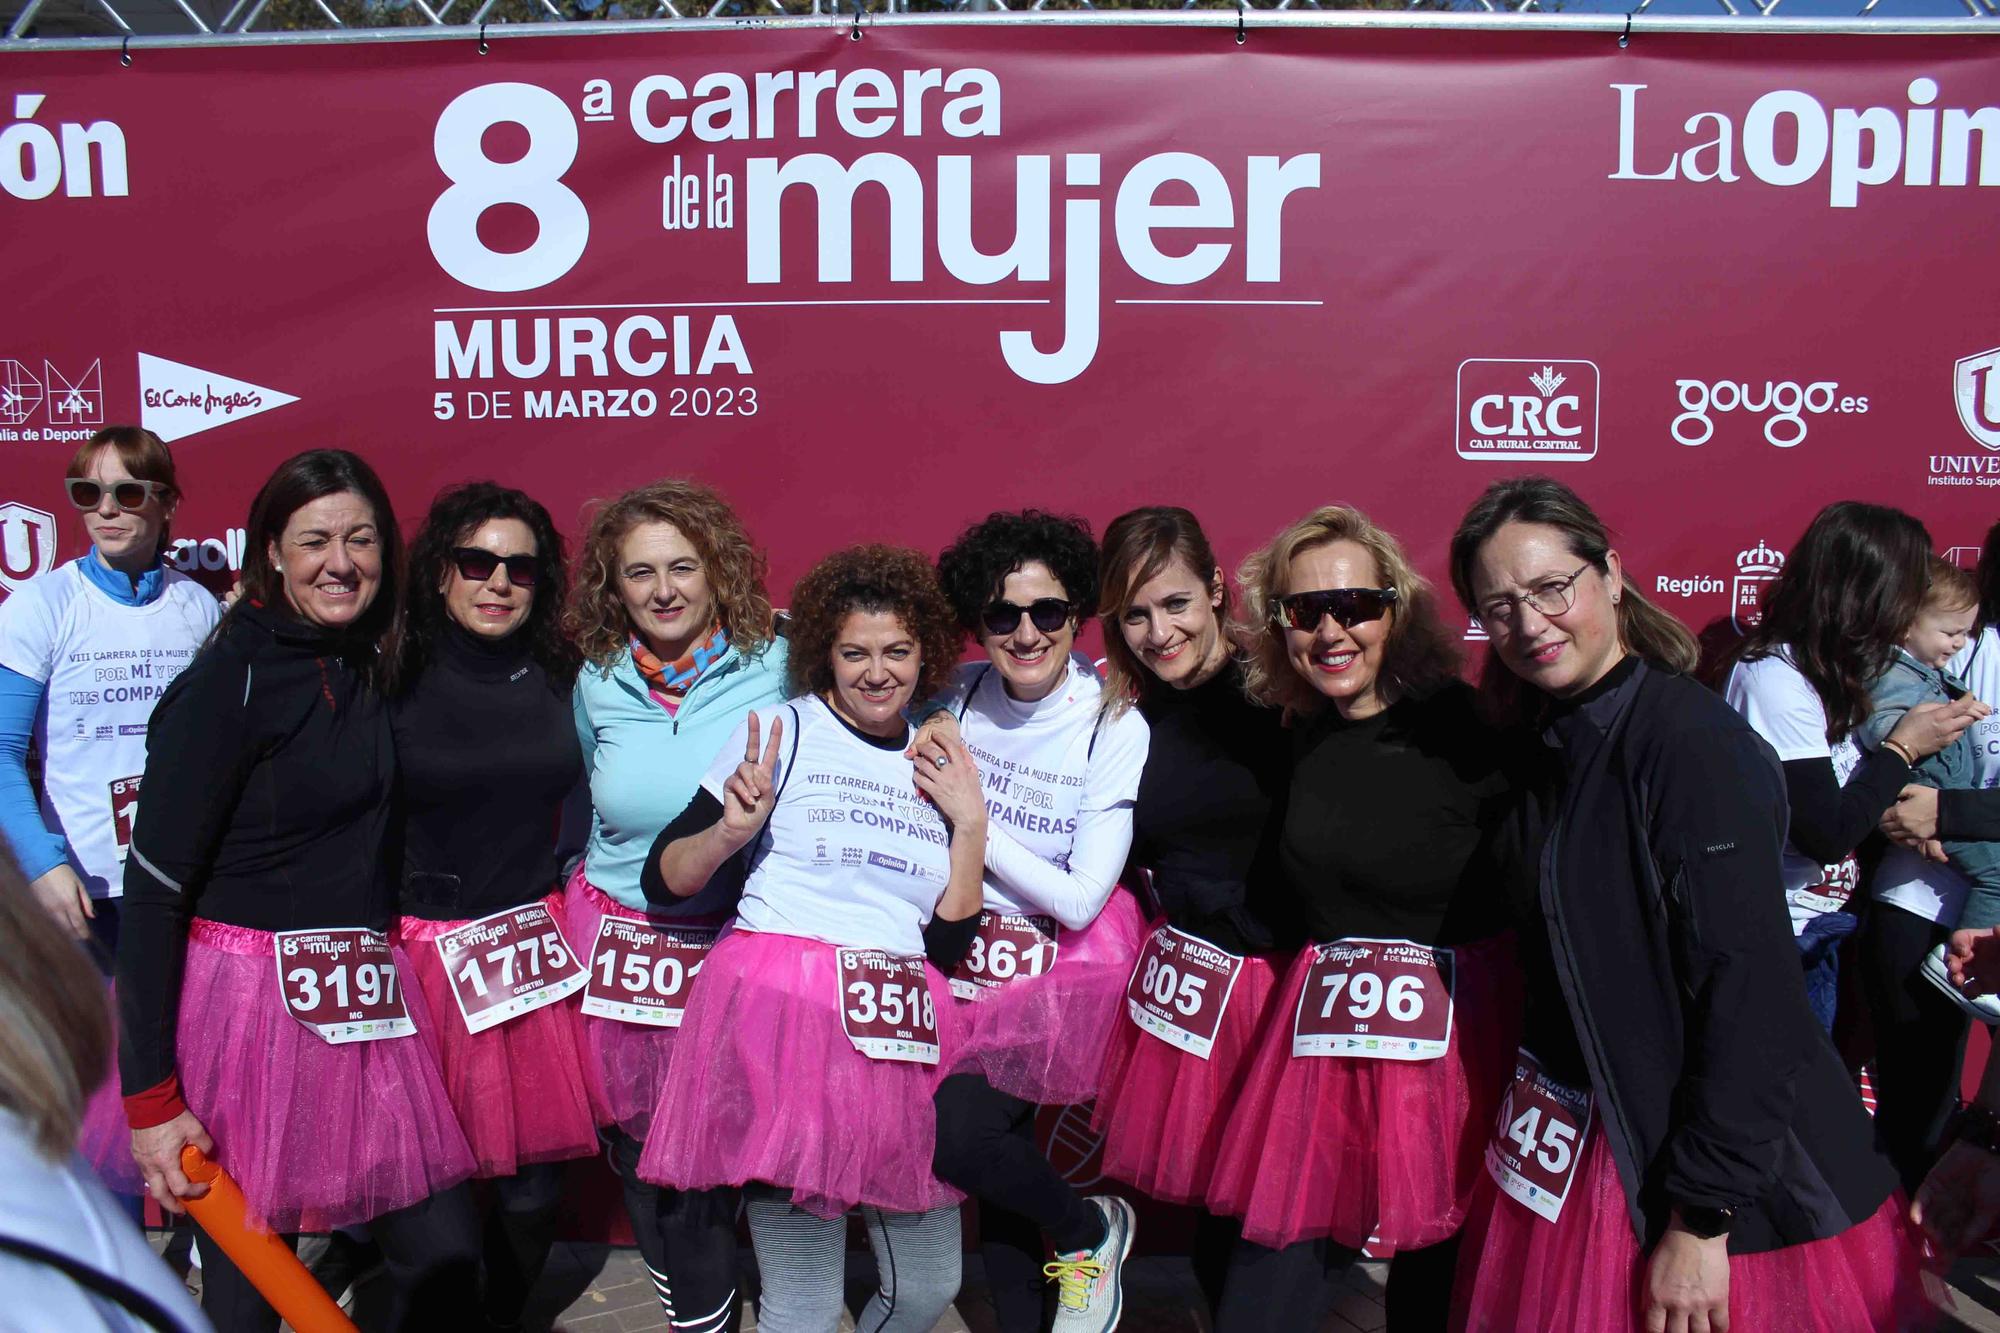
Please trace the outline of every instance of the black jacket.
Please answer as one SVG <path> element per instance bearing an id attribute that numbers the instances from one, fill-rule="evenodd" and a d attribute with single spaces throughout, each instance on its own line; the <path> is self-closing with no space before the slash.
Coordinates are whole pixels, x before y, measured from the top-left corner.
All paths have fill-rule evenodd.
<path id="1" fill-rule="evenodd" d="M 1774 752 L 1722 699 L 1692 680 L 1629 659 L 1582 699 L 1558 711 L 1542 734 L 1552 760 L 1530 788 L 1515 851 L 1528 856 L 1534 908 L 1522 922 L 1531 996 L 1539 990 L 1559 1017 L 1566 1012 L 1628 1200 L 1635 1231 L 1650 1249 L 1676 1204 L 1733 1208 L 1732 1253 L 1756 1253 L 1832 1236 L 1873 1215 L 1897 1184 L 1846 1069 L 1810 1010 L 1785 906 L 1780 867 L 1788 820 L 1784 779 Z"/>

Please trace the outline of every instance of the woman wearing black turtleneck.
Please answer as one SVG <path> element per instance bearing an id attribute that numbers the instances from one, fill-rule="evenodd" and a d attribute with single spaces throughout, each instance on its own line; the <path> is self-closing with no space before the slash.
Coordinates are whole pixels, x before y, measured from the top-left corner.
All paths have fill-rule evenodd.
<path id="1" fill-rule="evenodd" d="M 233 1175 L 257 1220 L 280 1234 L 369 1223 L 385 1253 L 404 1328 L 452 1328 L 474 1296 L 477 1237 L 464 1181 L 474 1164 L 432 1059 L 413 1029 L 429 1016 L 388 960 L 392 891 L 385 861 L 395 763 L 388 714 L 374 685 L 380 635 L 392 616 L 401 551 L 390 503 L 372 469 L 350 453 L 321 449 L 288 460 L 261 489 L 249 513 L 243 597 L 161 700 L 150 723 L 142 800 L 128 855 L 117 976 L 121 1078 L 135 1157 L 155 1198 L 171 1212 L 207 1191 L 181 1172 L 182 1148 L 194 1144 Z M 276 1332 L 278 1317 L 217 1245 L 204 1244 L 204 1310 L 222 1333 Z"/>
<path id="2" fill-rule="evenodd" d="M 1302 936 L 1275 870 L 1276 815 L 1282 808 L 1288 744 L 1277 710 L 1251 703 L 1227 636 L 1228 590 L 1205 535 L 1190 511 L 1165 506 L 1137 509 L 1114 520 L 1104 534 L 1101 573 L 1109 700 L 1135 700 L 1153 734 L 1135 805 L 1131 863 L 1142 870 L 1155 920 L 1238 960 L 1236 978 L 1205 1057 L 1127 1021 L 1119 1024 L 1109 1044 L 1093 1125 L 1103 1136 L 1103 1172 L 1164 1201 L 1201 1205 L 1228 1118 L 1279 977 Z M 1233 1223 L 1201 1214 L 1194 1251 L 1197 1274 L 1213 1305 L 1236 1236 Z"/>
<path id="3" fill-rule="evenodd" d="M 485 1226 L 485 1318 L 493 1328 L 515 1328 L 552 1245 L 564 1160 L 592 1154 L 597 1140 L 585 1084 L 577 1000 L 584 962 L 561 932 L 557 840 L 561 808 L 582 777 L 582 756 L 568 700 L 579 657 L 559 629 L 566 568 L 561 541 L 544 507 L 520 492 L 481 481 L 440 493 L 412 547 L 403 622 L 392 644 L 391 712 L 399 772 L 396 831 L 401 860 L 397 958 L 428 1003 L 432 1023 L 424 1029 L 482 1177 L 493 1178 L 496 1204 Z"/>

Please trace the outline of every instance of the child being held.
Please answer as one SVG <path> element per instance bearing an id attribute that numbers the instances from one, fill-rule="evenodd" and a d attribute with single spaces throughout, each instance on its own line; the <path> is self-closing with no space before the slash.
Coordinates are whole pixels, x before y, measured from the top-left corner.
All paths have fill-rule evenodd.
<path id="1" fill-rule="evenodd" d="M 1931 560 L 1929 589 L 1891 664 L 1870 686 L 1873 712 L 1857 733 L 1857 741 L 1868 750 L 1877 749 L 1910 708 L 1926 703 L 1948 703 L 1968 693 L 1966 685 L 1943 668 L 1968 640 L 1976 621 L 1980 594 L 1973 574 L 1935 556 Z M 1987 929 L 2000 924 L 2000 841 L 1940 839 L 1951 866 L 1971 885 L 1955 926 L 1958 930 Z M 1942 750 L 1912 766 L 1911 783 L 1946 790 L 1976 787 L 1970 730 Z M 1943 976 L 1942 945 L 1924 967 L 1927 975 L 1977 1016 L 1989 1022 L 2000 1022 L 2000 1001 L 1968 1002 Z"/>

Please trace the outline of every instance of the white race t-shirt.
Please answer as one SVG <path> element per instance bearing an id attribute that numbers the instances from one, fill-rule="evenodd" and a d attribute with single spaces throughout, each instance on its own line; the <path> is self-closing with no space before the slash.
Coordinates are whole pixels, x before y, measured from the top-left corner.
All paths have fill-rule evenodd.
<path id="1" fill-rule="evenodd" d="M 964 743 L 979 766 L 989 814 L 987 868 L 982 890 L 986 911 L 1092 918 L 1116 886 L 1131 840 L 1131 812 L 1149 748 L 1149 726 L 1135 708 L 1100 721 L 1101 682 L 1087 659 L 1072 654 L 1066 678 L 1044 699 L 1025 704 L 1008 695 L 1001 674 L 987 662 L 964 665 L 940 699 L 958 719 Z M 1048 902 L 1027 883 L 1013 883 L 1004 872 L 1011 862 L 1001 840 L 1010 840 L 1060 872 L 1077 871 L 1066 883 L 1045 876 L 1053 891 Z M 1092 848 L 1104 865 L 1072 865 L 1080 826 L 1096 820 Z"/>
<path id="2" fill-rule="evenodd" d="M 94 899 L 121 896 L 123 864 L 135 817 L 150 713 L 170 682 L 187 666 L 221 615 L 215 597 L 178 571 L 166 570 L 161 594 L 139 608 L 120 604 L 98 589 L 73 562 L 21 586 L 0 607 L 0 665 L 46 686 L 34 742 L 43 758 L 42 811 L 47 826 L 68 840 L 72 864 Z"/>
<path id="3" fill-rule="evenodd" d="M 785 724 L 773 780 L 778 789 L 777 805 L 750 851 L 750 867 L 737 913 L 744 929 L 792 935 L 848 947 L 878 949 L 906 957 L 924 954 L 923 930 L 946 886 L 950 867 L 948 830 L 936 809 L 917 795 L 905 738 L 893 750 L 874 747 L 850 731 L 817 696 L 804 696 L 776 708 L 757 710 L 761 737 L 768 741 L 775 718 Z M 703 779 L 702 788 L 721 801 L 724 784 L 744 759 L 748 717 L 738 725 Z"/>
<path id="4" fill-rule="evenodd" d="M 1852 735 L 1833 745 L 1827 741 L 1825 712 L 1819 697 L 1782 648 L 1777 653 L 1753 661 L 1739 662 L 1732 670 L 1724 693 L 1729 704 L 1774 748 L 1781 762 L 1825 758 L 1832 762 L 1837 782 L 1844 787 L 1862 757 Z M 1837 911 L 1853 896 L 1858 884 L 1858 864 L 1852 852 L 1836 865 L 1822 865 L 1799 853 L 1788 840 L 1782 857 L 1784 887 L 1795 935 L 1817 916 Z"/>

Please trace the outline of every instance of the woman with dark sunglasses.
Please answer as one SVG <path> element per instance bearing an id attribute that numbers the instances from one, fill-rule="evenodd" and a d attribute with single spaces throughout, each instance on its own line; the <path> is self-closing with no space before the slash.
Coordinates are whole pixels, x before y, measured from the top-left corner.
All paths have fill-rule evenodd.
<path id="1" fill-rule="evenodd" d="M 447 489 L 436 498 L 410 551 L 404 608 L 389 645 L 391 718 L 400 768 L 395 843 L 401 850 L 395 957 L 405 985 L 422 988 L 431 1021 L 421 1034 L 431 1046 L 481 1176 L 493 1180 L 494 1208 L 486 1220 L 484 1318 L 491 1329 L 516 1328 L 553 1241 L 563 1162 L 596 1151 L 596 1125 L 586 1090 L 576 992 L 585 982 L 576 942 L 563 936 L 557 839 L 562 806 L 583 775 L 569 696 L 581 658 L 559 627 L 567 580 L 562 540 L 544 507 L 518 491 L 480 481 Z"/>
<path id="2" fill-rule="evenodd" d="M 1208 1206 L 1244 1220 L 1218 1312 L 1218 1330 L 1314 1328 L 1334 1285 L 1326 1279 L 1354 1262 L 1363 1246 L 1393 1260 L 1388 1291 L 1388 1326 L 1399 1331 L 1444 1326 L 1454 1245 L 1507 1069 L 1517 1010 L 1510 945 L 1500 939 L 1504 915 L 1481 849 L 1507 788 L 1496 737 L 1477 717 L 1471 690 L 1459 680 L 1456 642 L 1437 616 L 1430 588 L 1391 535 L 1352 507 L 1328 506 L 1285 528 L 1240 571 L 1247 604 L 1266 616 L 1247 670 L 1251 695 L 1288 712 L 1295 722 L 1292 768 L 1279 851 L 1281 873 L 1302 912 L 1310 939 L 1281 983 L 1215 1169 Z"/>
<path id="3" fill-rule="evenodd" d="M 1087 1199 L 1067 1183 L 1033 1142 L 1035 1107 L 1083 1102 L 1096 1095 L 1106 1044 L 1118 1016 L 1143 930 L 1142 911 L 1119 883 L 1131 842 L 1133 805 L 1147 752 L 1147 725 L 1138 711 L 1100 709 L 1101 685 L 1090 663 L 1071 654 L 1078 623 L 1097 609 L 1097 550 L 1087 526 L 1078 519 L 1031 510 L 993 515 L 967 529 L 938 557 L 939 578 L 964 628 L 978 639 L 986 659 L 963 666 L 939 701 L 979 766 L 990 816 L 978 932 L 951 977 L 970 1031 L 964 1055 L 938 1089 L 937 1175 L 978 1199 L 986 1269 L 1003 1330 L 1034 1330 L 1043 1323 L 1039 1269 L 1057 1284 L 1056 1330 L 1083 1332 L 1114 1327 L 1133 1221 L 1130 1205 L 1109 1195 Z M 943 767 L 950 757 L 934 743 L 919 742 L 917 760 Z M 1040 1264 L 1044 1235 L 1055 1252 L 1054 1263 Z"/>
<path id="4" fill-rule="evenodd" d="M 1159 1200 L 1200 1207 L 1205 1203 L 1226 1120 L 1235 1107 L 1283 972 L 1303 939 L 1299 914 L 1277 868 L 1277 842 L 1288 775 L 1289 740 L 1279 709 L 1251 701 L 1244 689 L 1244 662 L 1232 641 L 1230 588 L 1197 518 L 1184 508 L 1160 506 L 1134 510 L 1115 519 L 1104 533 L 1099 573 L 1106 662 L 1105 708 L 1135 706 L 1150 726 L 1150 745 L 1136 800 L 1132 854 L 1159 928 L 1241 960 L 1209 1049 L 1198 1051 L 1131 1021 L 1114 1024 L 1091 1124 L 1102 1134 L 1103 1172 Z M 1192 1255 L 1198 1279 L 1213 1309 L 1241 1227 L 1204 1210 L 1197 1219 Z"/>
<path id="5" fill-rule="evenodd" d="M 101 973 L 109 977 L 119 931 L 123 867 L 145 762 L 147 723 L 157 698 L 193 657 L 220 617 L 215 597 L 164 562 L 179 494 L 172 455 L 158 436 L 134 426 L 99 430 L 70 460 L 65 487 L 91 545 L 82 556 L 24 582 L 0 606 L 0 827 L 36 899 L 72 936 L 89 943 Z M 102 1085 L 84 1125 L 84 1152 L 114 1189 L 131 1198 L 144 1193 L 113 1079 Z M 28 529 L 26 541 L 52 564 L 55 532 Z M 31 745 L 41 756 L 40 798 L 26 768 Z"/>

